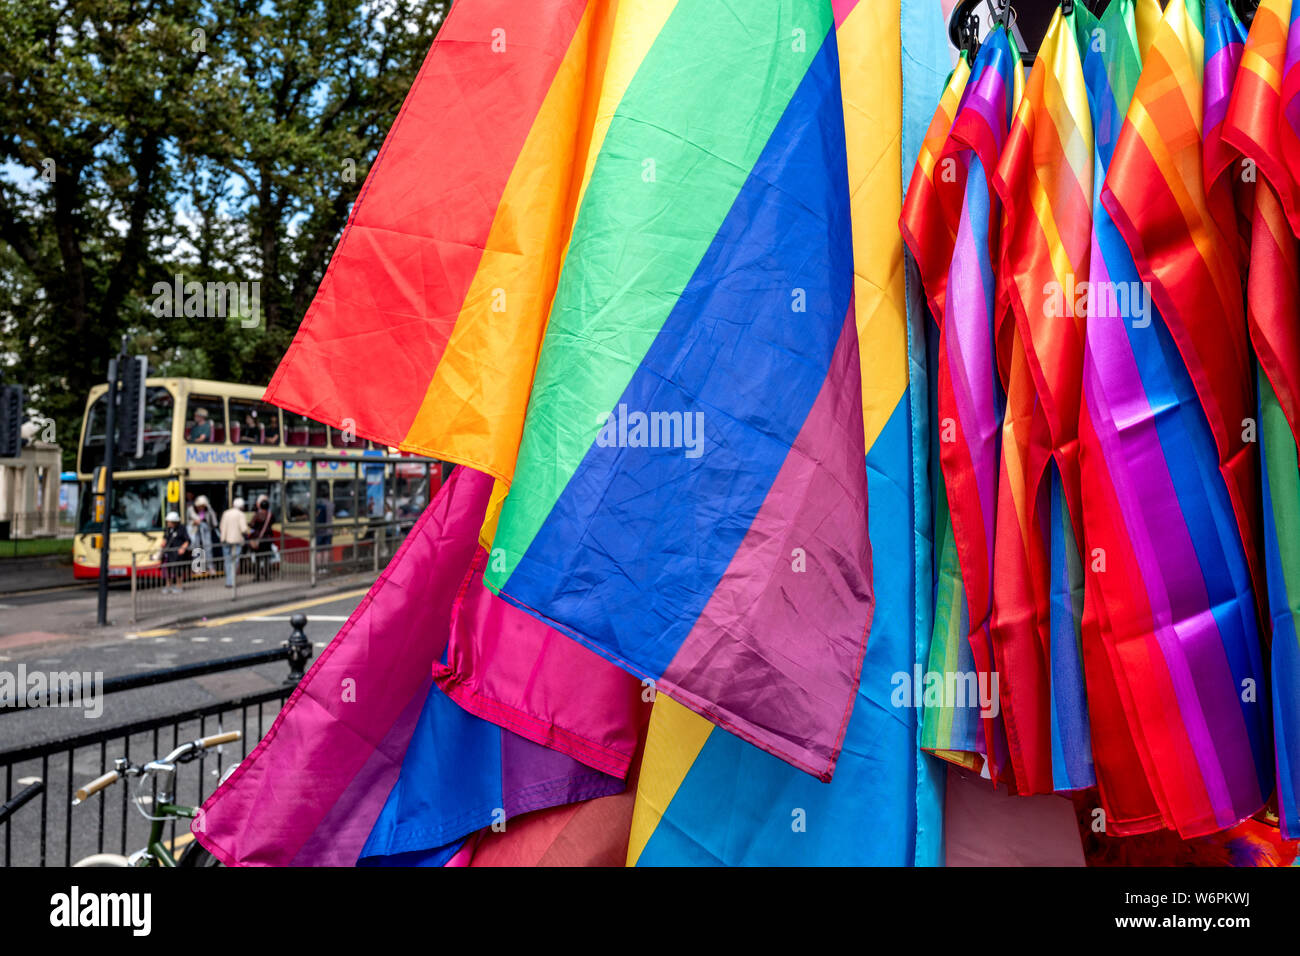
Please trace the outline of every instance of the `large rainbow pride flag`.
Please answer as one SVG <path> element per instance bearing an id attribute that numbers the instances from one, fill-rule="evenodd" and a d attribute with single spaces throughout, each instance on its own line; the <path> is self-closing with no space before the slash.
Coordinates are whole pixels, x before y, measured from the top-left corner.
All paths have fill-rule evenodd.
<path id="1" fill-rule="evenodd" d="M 853 310 L 853 256 L 834 4 L 827 0 L 787 0 L 772 7 L 691 0 L 547 0 L 539 5 L 480 0 L 457 5 L 442 28 L 362 192 L 318 295 L 268 391 L 269 400 L 333 424 L 349 418 L 359 435 L 476 468 L 500 480 L 484 526 L 484 584 L 494 593 L 719 724 L 818 777 L 830 779 L 849 721 L 872 612 L 858 339 Z M 435 153 L 440 175 L 428 176 L 427 157 Z"/>
<path id="2" fill-rule="evenodd" d="M 628 858 L 631 865 L 939 865 L 944 861 L 943 765 L 918 750 L 921 702 L 904 693 L 929 656 L 932 589 L 930 507 L 927 488 L 928 430 L 925 330 L 931 319 L 914 272 L 905 272 L 902 244 L 895 230 L 904 190 L 933 108 L 950 68 L 939 10 L 927 0 L 862 1 L 835 4 L 854 235 L 855 308 L 862 352 L 862 405 L 867 450 L 865 462 L 873 505 L 869 515 L 872 544 L 883 553 L 914 556 L 912 561 L 872 562 L 878 607 L 844 747 L 834 778 L 825 785 L 715 726 L 662 694 L 655 702 L 639 781 Z"/>

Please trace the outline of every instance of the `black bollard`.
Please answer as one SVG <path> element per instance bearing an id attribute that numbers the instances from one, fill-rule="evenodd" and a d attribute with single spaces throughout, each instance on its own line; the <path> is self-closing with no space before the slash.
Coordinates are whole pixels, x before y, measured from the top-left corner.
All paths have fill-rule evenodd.
<path id="1" fill-rule="evenodd" d="M 313 648 L 304 631 L 307 620 L 307 615 L 300 613 L 295 613 L 290 620 L 292 631 L 288 644 L 290 671 L 285 683 L 297 684 L 304 675 L 307 663 L 311 660 Z"/>

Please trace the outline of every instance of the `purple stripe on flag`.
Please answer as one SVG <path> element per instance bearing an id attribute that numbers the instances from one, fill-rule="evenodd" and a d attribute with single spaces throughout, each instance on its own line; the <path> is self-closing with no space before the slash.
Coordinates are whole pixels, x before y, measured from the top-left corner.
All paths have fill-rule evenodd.
<path id="1" fill-rule="evenodd" d="M 1204 106 L 1205 112 L 1203 127 L 1207 134 L 1221 125 L 1226 115 L 1237 69 L 1245 46 L 1239 42 L 1231 42 L 1219 49 L 1204 66 Z"/>
<path id="2" fill-rule="evenodd" d="M 582 765 L 566 754 L 548 748 L 503 729 L 501 736 L 501 773 L 504 809 L 507 819 L 536 810 L 623 792 L 623 781 Z"/>
<path id="3" fill-rule="evenodd" d="M 747 722 L 742 728 L 711 714 L 709 718 L 735 734 L 779 754 L 790 753 L 789 739 L 805 740 L 805 750 L 784 759 L 810 765 L 829 781 L 851 708 L 839 712 L 840 688 L 857 683 L 872 611 L 870 542 L 858 532 L 867 514 L 867 475 L 864 461 L 853 453 L 862 447 L 861 382 L 854 307 L 851 301 L 824 384 L 749 529 L 708 603 L 661 678 L 661 688 L 683 704 L 691 697 L 680 689 L 684 682 L 696 692 L 694 708 L 715 700 L 725 712 L 771 715 L 778 725 L 770 727 Z M 840 627 L 848 608 L 867 605 L 855 634 Z M 727 639 L 742 621 L 761 621 L 763 626 L 741 625 L 754 639 L 743 643 Z M 785 595 L 797 588 L 818 598 L 793 604 Z M 736 677 L 754 672 L 768 675 L 760 685 Z M 817 635 L 815 640 L 790 641 L 790 634 Z M 848 488 L 836 476 L 854 476 Z M 773 683 L 772 676 L 793 678 Z M 823 729 L 839 728 L 833 737 Z"/>
<path id="4" fill-rule="evenodd" d="M 399 718 L 291 861 L 291 866 L 350 866 L 354 864 L 400 773 L 404 756 L 432 682 L 431 678 L 421 684 Z"/>
<path id="5" fill-rule="evenodd" d="M 977 159 L 972 165 L 951 266 L 945 307 L 944 334 L 954 398 L 973 469 L 982 514 L 988 566 L 992 568 L 998 462 L 998 440 L 1001 424 L 998 403 L 991 317 L 992 277 L 986 240 L 991 198 L 982 166 Z M 972 196 L 972 190 L 979 190 L 979 196 Z"/>

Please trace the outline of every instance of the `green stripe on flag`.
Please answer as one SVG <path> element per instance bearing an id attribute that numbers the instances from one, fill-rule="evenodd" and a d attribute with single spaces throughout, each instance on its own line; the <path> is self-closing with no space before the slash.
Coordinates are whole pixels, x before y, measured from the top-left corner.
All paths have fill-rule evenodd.
<path id="1" fill-rule="evenodd" d="M 710 0 L 681 0 L 636 73 L 611 122 L 578 213 L 550 317 L 530 402 L 515 476 L 499 522 L 485 582 L 495 593 L 505 584 L 599 433 L 604 415 L 614 408 L 702 259 L 833 24 L 831 5 L 821 0 L 731 4 Z"/>
<path id="2" fill-rule="evenodd" d="M 1274 620 L 1288 611 L 1297 622 L 1296 630 L 1300 635 L 1300 472 L 1297 467 L 1297 446 L 1289 425 L 1267 376 L 1256 366 L 1261 410 L 1260 432 L 1264 465 L 1267 470 L 1271 512 L 1274 519 L 1280 562 L 1289 608 L 1270 607 L 1270 615 Z"/>

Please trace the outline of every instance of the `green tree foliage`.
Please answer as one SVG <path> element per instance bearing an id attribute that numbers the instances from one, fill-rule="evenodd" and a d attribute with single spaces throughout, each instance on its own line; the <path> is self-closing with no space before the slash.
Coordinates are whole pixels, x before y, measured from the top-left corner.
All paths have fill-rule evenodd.
<path id="1" fill-rule="evenodd" d="M 122 335 L 130 335 L 134 351 L 147 351 L 156 374 L 187 374 L 259 384 L 268 381 L 314 293 L 354 200 L 449 5 L 443 0 L 64 0 L 0 0 L 0 361 L 9 379 L 28 385 L 33 410 L 54 418 L 65 453 L 72 453 L 87 390 L 102 379 Z M 184 282 L 258 282 L 262 322 L 247 329 L 236 316 L 159 314 L 156 284 L 171 286 L 179 274 Z"/>

